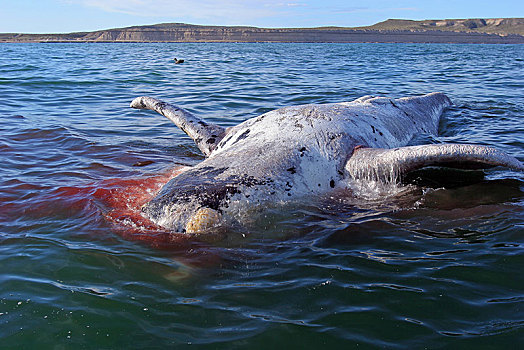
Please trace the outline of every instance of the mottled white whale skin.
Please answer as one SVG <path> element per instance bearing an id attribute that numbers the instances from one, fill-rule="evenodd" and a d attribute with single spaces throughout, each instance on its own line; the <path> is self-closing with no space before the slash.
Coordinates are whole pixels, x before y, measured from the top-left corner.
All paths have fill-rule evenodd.
<path id="1" fill-rule="evenodd" d="M 241 208 L 248 208 L 273 202 L 280 202 L 318 195 L 346 185 L 349 178 L 365 177 L 392 168 L 404 173 L 429 165 L 440 165 L 471 168 L 502 165 L 520 170 L 524 169 L 518 160 L 491 147 L 467 145 L 433 145 L 405 147 L 415 136 L 422 134 L 437 135 L 441 113 L 452 104 L 448 97 L 440 92 L 426 95 L 396 99 L 366 96 L 351 102 L 301 105 L 277 109 L 246 121 L 229 129 L 207 123 L 183 109 L 149 97 L 137 97 L 130 107 L 154 110 L 166 116 L 190 136 L 207 158 L 199 164 L 170 180 L 154 198 L 142 208 L 144 214 L 160 226 L 180 232 L 198 233 L 200 226 L 203 230 L 211 227 L 224 216 L 231 216 Z"/>

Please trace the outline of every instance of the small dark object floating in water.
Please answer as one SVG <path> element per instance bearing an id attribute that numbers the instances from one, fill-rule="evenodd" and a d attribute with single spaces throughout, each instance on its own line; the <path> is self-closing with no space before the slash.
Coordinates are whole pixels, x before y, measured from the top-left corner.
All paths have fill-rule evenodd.
<path id="1" fill-rule="evenodd" d="M 149 165 L 154 163 L 155 162 L 151 160 L 147 160 L 145 161 L 139 161 L 133 164 L 132 166 L 140 167 Z"/>
<path id="2" fill-rule="evenodd" d="M 184 59 L 180 59 L 174 58 L 175 64 L 179 64 L 184 63 Z"/>

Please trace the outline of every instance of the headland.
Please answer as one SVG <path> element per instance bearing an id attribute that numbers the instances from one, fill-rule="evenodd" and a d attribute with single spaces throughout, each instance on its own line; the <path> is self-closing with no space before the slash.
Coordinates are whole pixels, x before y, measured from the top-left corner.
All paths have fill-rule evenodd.
<path id="1" fill-rule="evenodd" d="M 212 26 L 177 23 L 168 23 L 101 30 L 97 31 L 59 34 L 42 34 L 0 33 L 0 42 L 162 42 L 260 42 L 363 43 L 373 42 L 382 43 L 475 43 L 498 44 L 524 44 L 524 18 L 499 18 L 497 19 L 454 19 L 417 21 L 413 20 L 391 19 L 366 27 L 327 27 L 305 28 L 264 28 L 244 26 Z"/>

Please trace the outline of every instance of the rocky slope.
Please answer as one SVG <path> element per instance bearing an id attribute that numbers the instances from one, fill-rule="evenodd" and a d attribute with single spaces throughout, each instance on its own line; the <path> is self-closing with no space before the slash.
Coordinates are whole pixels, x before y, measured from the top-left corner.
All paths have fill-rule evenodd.
<path id="1" fill-rule="evenodd" d="M 389 19 L 371 26 L 360 28 L 364 29 L 386 31 L 403 30 L 409 30 L 424 31 L 431 30 L 476 33 L 498 34 L 503 36 L 513 34 L 524 36 L 524 18 L 501 18 L 497 19 L 458 19 L 436 20 L 426 20 L 420 21 L 393 19 Z"/>

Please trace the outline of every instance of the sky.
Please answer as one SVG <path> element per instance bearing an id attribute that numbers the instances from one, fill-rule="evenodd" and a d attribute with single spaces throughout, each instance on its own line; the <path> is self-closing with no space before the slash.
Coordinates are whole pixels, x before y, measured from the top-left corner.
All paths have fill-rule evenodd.
<path id="1" fill-rule="evenodd" d="M 63 33 L 89 31 L 140 25 L 174 22 L 207 25 L 244 25 L 273 28 L 278 27 L 300 27 L 341 26 L 350 27 L 370 25 L 391 18 L 411 19 L 490 18 L 524 17 L 524 0 L 384 0 L 256 0 L 182 0 L 0 0 L 0 33 Z"/>

